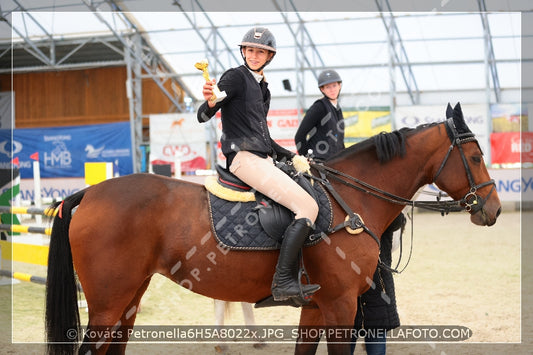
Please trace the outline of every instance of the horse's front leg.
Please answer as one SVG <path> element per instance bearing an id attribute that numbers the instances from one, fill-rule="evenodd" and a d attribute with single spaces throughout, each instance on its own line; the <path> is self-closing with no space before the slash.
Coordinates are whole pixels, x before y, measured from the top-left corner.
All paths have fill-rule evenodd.
<path id="1" fill-rule="evenodd" d="M 332 302 L 328 302 L 325 304 L 319 304 L 324 318 L 325 330 L 325 334 L 327 341 L 328 355 L 347 355 L 351 354 L 351 345 L 354 322 L 357 306 L 357 297 L 350 294 L 346 294 L 341 298 L 339 298 Z"/>
<path id="2" fill-rule="evenodd" d="M 323 326 L 324 322 L 321 311 L 315 302 L 308 305 L 303 307 L 302 306 L 300 317 L 297 342 L 295 348 L 295 354 L 300 355 L 315 354 L 322 334 L 324 330 Z"/>

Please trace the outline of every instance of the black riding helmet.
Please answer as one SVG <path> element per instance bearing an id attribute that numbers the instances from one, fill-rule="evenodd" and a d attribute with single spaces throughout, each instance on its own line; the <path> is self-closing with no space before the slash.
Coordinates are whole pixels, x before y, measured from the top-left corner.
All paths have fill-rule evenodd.
<path id="1" fill-rule="evenodd" d="M 269 51 L 274 54 L 271 59 L 266 62 L 262 67 L 257 70 L 258 72 L 262 70 L 266 65 L 270 63 L 276 53 L 276 42 L 274 37 L 272 33 L 267 28 L 261 27 L 254 27 L 247 32 L 244 36 L 239 46 L 241 55 L 244 60 L 245 65 L 251 70 L 248 66 L 244 55 L 242 49 L 245 47 L 252 47 L 264 49 Z"/>
<path id="2" fill-rule="evenodd" d="M 341 83 L 342 83 L 342 80 L 339 74 L 334 70 L 329 69 L 321 72 L 318 77 L 318 87 L 324 95 L 325 97 L 326 95 L 322 90 L 321 88 L 325 85 L 336 82 Z M 337 96 L 340 96 L 340 92 L 339 90 L 339 95 Z M 335 98 L 336 99 L 339 97 Z"/>

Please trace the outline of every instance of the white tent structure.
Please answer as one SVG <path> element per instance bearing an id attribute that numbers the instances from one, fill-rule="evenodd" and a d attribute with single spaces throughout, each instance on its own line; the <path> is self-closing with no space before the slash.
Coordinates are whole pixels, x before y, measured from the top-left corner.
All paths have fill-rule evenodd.
<path id="1" fill-rule="evenodd" d="M 237 48 L 242 36 L 250 27 L 267 26 L 276 36 L 278 53 L 265 72 L 273 97 L 272 108 L 297 108 L 300 113 L 320 94 L 315 84 L 319 72 L 325 68 L 336 69 L 343 79 L 342 105 L 352 107 L 367 106 L 444 105 L 448 102 L 530 104 L 533 84 L 528 74 L 533 66 L 533 54 L 525 42 L 532 42 L 533 34 L 530 23 L 532 5 L 526 1 L 465 0 L 459 5 L 441 1 L 428 1 L 418 7 L 385 0 L 365 1 L 356 4 L 319 3 L 290 0 L 273 0 L 251 5 L 247 2 L 224 0 L 217 1 L 199 0 L 180 1 L 162 0 L 145 1 L 35 0 L 4 0 L 0 6 L 2 20 L 0 24 L 0 73 L 68 69 L 127 64 L 131 121 L 139 124 L 142 110 L 140 80 L 150 76 L 174 103 L 176 112 L 192 111 L 201 98 L 202 76 L 193 64 L 204 58 L 208 60 L 211 77 L 218 77 L 224 70 L 243 63 Z M 183 89 L 169 92 L 162 84 L 169 80 Z"/>
<path id="2" fill-rule="evenodd" d="M 516 101 L 521 87 L 521 66 L 531 62 L 532 58 L 522 51 L 522 41 L 531 37 L 520 11 L 481 12 L 488 8 L 484 1 L 470 1 L 473 8 L 466 13 L 444 8 L 419 9 L 415 12 L 392 12 L 388 1 L 368 1 L 374 12 L 341 11 L 325 12 L 308 11 L 311 6 L 273 0 L 266 12 L 205 12 L 199 10 L 210 8 L 211 1 L 149 1 L 150 5 L 140 1 L 99 1 L 68 0 L 54 1 L 6 0 L 2 6 L 2 56 L 8 58 L 10 49 L 21 49 L 38 60 L 34 65 L 28 66 L 14 58 L 12 70 L 17 71 L 56 69 L 72 67 L 68 60 L 90 43 L 116 41 L 122 44 L 114 48 L 124 57 L 117 60 L 126 60 L 128 49 L 134 62 L 151 66 L 158 61 L 166 65 L 167 73 L 154 70 L 151 75 L 176 78 L 193 101 L 198 100 L 202 78 L 192 64 L 203 58 L 209 59 L 211 72 L 215 75 L 242 62 L 237 46 L 245 31 L 256 25 L 269 27 L 277 38 L 278 54 L 267 70 L 273 96 L 303 99 L 307 95 L 316 95 L 316 75 L 325 67 L 338 69 L 344 79 L 343 93 L 356 96 L 368 93 L 392 95 L 397 104 L 435 103 L 444 92 L 468 95 L 466 100 Z M 76 41 L 77 47 L 61 57 L 54 49 L 60 42 Z M 77 65 L 109 65 L 105 60 L 97 61 L 89 56 L 85 62 L 78 60 Z M 135 56 L 136 36 L 141 46 L 149 45 L 140 58 Z M 286 91 L 282 82 L 287 78 L 293 91 Z M 227 9 L 236 9 L 239 5 L 232 1 Z"/>

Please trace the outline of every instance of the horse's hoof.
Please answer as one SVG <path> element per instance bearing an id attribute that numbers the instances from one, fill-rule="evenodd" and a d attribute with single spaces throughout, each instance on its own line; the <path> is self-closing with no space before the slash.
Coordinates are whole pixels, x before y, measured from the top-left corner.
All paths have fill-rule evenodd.
<path id="1" fill-rule="evenodd" d="M 216 345 L 215 348 L 216 353 L 223 353 L 227 350 L 227 346 L 225 345 Z"/>
<path id="2" fill-rule="evenodd" d="M 254 343 L 253 346 L 255 349 L 263 349 L 267 347 L 267 344 L 265 343 L 259 342 L 261 343 Z"/>

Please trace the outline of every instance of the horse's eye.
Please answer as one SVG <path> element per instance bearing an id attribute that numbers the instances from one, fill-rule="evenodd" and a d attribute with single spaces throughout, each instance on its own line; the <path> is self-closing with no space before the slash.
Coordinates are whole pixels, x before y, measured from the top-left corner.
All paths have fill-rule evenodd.
<path id="1" fill-rule="evenodd" d="M 482 159 L 481 156 L 479 156 L 475 155 L 477 156 L 472 156 L 472 158 L 471 158 L 473 162 L 477 163 L 481 163 Z"/>

